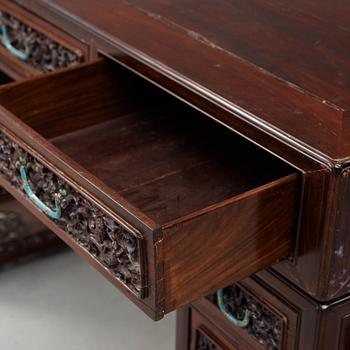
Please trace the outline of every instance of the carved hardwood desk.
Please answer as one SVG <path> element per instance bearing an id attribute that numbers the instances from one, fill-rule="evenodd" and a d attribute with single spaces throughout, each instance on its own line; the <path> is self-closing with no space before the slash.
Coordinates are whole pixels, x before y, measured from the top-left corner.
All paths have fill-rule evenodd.
<path id="1" fill-rule="evenodd" d="M 7 263 L 20 256 L 58 247 L 62 240 L 94 267 L 154 321 L 178 309 L 177 350 L 299 349 L 316 350 L 350 349 L 350 140 L 350 9 L 346 1 L 226 0 L 0 0 L 0 68 L 2 72 L 0 92 L 0 186 L 8 193 L 0 203 L 0 262 Z"/>

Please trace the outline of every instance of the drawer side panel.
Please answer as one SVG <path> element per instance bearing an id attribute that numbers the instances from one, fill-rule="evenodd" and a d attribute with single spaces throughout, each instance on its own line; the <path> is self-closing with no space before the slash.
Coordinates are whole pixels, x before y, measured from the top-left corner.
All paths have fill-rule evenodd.
<path id="1" fill-rule="evenodd" d="M 297 174 L 293 174 L 246 193 L 218 206 L 214 207 L 165 229 L 164 237 L 165 243 L 165 309 L 166 313 L 229 284 L 243 279 L 256 272 L 276 263 L 281 259 L 286 258 L 291 254 L 294 245 L 299 203 L 299 183 Z"/>

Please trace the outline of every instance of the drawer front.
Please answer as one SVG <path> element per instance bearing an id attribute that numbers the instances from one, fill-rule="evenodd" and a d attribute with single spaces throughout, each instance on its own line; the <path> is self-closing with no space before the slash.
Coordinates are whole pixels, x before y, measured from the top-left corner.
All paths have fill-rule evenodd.
<path id="1" fill-rule="evenodd" d="M 206 299 L 196 302 L 195 306 L 221 328 L 222 332 L 234 335 L 234 340 L 240 344 L 239 349 L 245 349 L 290 350 L 295 349 L 298 339 L 298 323 L 299 315 L 297 311 L 277 297 L 259 283 L 253 278 L 249 278 L 241 282 L 230 286 L 222 290 L 222 296 L 217 293 L 211 295 Z"/>
<path id="2" fill-rule="evenodd" d="M 141 234 L 130 226 L 106 213 L 103 209 L 76 190 L 64 180 L 23 148 L 12 138 L 7 136 L 4 132 L 0 132 L 0 172 L 4 180 L 14 188 L 21 191 L 40 211 L 45 213 L 60 230 L 75 243 L 74 248 L 78 247 L 91 255 L 95 261 L 103 266 L 107 272 L 139 298 L 144 298 L 146 291 L 146 280 L 144 270 L 144 264 L 145 258 L 143 248 L 143 240 Z M 23 178 L 24 172 L 27 179 Z"/>
<path id="3" fill-rule="evenodd" d="M 232 336 L 235 342 L 239 344 L 238 349 L 275 350 L 305 350 L 321 348 L 320 344 L 325 344 L 329 333 L 333 334 L 328 338 L 333 339 L 331 344 L 336 350 L 337 336 L 337 331 L 320 332 L 319 328 L 322 323 L 323 313 L 329 313 L 328 309 L 324 308 L 306 295 L 299 292 L 294 286 L 272 271 L 264 270 L 240 282 L 223 289 L 224 310 L 218 301 L 218 292 L 194 303 L 193 306 L 214 323 L 224 333 Z M 248 323 L 243 326 L 233 322 L 226 316 L 225 311 L 236 320 L 242 320 L 248 312 Z M 327 335 L 318 345 L 318 336 Z M 339 324 L 339 319 L 331 324 Z M 331 349 L 328 345 L 323 348 Z M 331 329 L 328 324 L 326 329 Z"/>
<path id="4" fill-rule="evenodd" d="M 88 60 L 89 56 L 89 51 L 88 46 L 71 37 L 32 14 L 13 4 L 5 0 L 0 0 L 0 67 L 15 79 L 33 76 L 39 74 L 48 72 L 78 64 Z"/>
<path id="5" fill-rule="evenodd" d="M 218 308 L 221 312 L 227 312 L 231 315 L 239 322 L 244 322 L 246 319 L 246 324 L 238 324 L 232 323 L 230 328 L 235 328 L 242 330 L 241 334 L 246 337 L 250 337 L 252 341 L 256 343 L 255 347 L 260 348 L 261 345 L 264 349 L 275 350 L 286 349 L 283 345 L 286 341 L 286 331 L 291 321 L 287 319 L 280 311 L 265 300 L 261 301 L 261 294 L 258 298 L 249 288 L 244 287 L 240 284 L 235 284 L 223 289 L 223 296 L 220 302 L 217 294 L 211 295 L 209 299 L 213 305 Z M 292 319 L 295 323 L 295 314 Z"/>

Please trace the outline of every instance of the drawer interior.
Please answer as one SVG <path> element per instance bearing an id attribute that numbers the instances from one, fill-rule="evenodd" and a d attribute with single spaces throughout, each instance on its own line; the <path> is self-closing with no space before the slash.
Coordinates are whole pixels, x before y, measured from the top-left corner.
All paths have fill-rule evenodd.
<path id="1" fill-rule="evenodd" d="M 295 172 L 291 167 L 209 119 L 199 112 L 125 69 L 105 61 L 101 61 L 59 74 L 54 74 L 22 84 L 14 83 L 3 87 L 0 91 L 0 103 L 68 156 L 157 223 L 161 225 L 235 196 Z"/>

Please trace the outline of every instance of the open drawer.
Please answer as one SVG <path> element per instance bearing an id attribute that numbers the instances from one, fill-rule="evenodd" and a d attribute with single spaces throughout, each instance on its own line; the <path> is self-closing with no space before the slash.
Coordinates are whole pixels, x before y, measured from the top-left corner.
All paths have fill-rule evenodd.
<path id="1" fill-rule="evenodd" d="M 22 82 L 11 83 L 0 88 L 0 183 L 78 253 L 86 259 L 154 319 L 160 319 L 164 314 L 275 263 L 292 254 L 299 204 L 299 177 L 294 169 L 209 119 L 146 81 L 114 63 L 99 61 Z"/>

